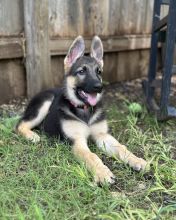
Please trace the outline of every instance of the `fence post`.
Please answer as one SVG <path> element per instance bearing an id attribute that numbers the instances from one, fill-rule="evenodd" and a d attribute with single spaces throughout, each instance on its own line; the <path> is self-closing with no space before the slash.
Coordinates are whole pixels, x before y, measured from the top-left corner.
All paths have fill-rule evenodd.
<path id="1" fill-rule="evenodd" d="M 29 98 L 34 95 L 38 92 L 49 87 L 53 87 L 53 82 L 51 74 L 50 65 L 50 59 L 49 36 L 49 0 L 24 0 L 24 25 L 25 29 L 26 47 L 26 68 L 27 78 L 26 76 L 27 82 L 27 94 Z"/>

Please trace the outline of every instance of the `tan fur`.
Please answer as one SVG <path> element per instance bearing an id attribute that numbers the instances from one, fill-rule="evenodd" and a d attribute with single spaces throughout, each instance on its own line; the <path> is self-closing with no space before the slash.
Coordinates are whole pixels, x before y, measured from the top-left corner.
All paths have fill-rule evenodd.
<path id="1" fill-rule="evenodd" d="M 73 100 L 73 102 L 77 105 L 84 105 L 84 103 L 77 98 L 75 94 L 74 88 L 76 87 L 77 81 L 76 77 L 72 76 L 68 76 L 66 80 L 67 87 L 66 85 L 67 92 L 67 96 L 69 100 Z"/>
<path id="2" fill-rule="evenodd" d="M 68 76 L 67 79 L 67 85 L 71 88 L 75 88 L 76 84 L 76 78 L 73 76 Z"/>
<path id="3" fill-rule="evenodd" d="M 51 100 L 49 101 L 44 102 L 44 103 L 40 108 L 37 117 L 36 116 L 33 120 L 25 122 L 25 121 L 20 122 L 18 126 L 17 127 L 17 132 L 21 134 L 21 135 L 34 142 L 36 142 L 40 141 L 40 137 L 34 132 L 30 130 L 40 124 L 43 119 L 45 118 L 48 113 L 50 107 L 52 103 L 52 100 Z"/>
<path id="4" fill-rule="evenodd" d="M 117 156 L 123 161 L 127 163 L 136 170 L 144 170 L 147 164 L 146 161 L 141 158 L 136 157 L 134 154 L 127 150 L 126 146 L 125 146 L 121 144 L 113 137 L 109 134 L 107 132 L 107 125 L 106 121 L 103 121 L 92 126 L 91 130 L 91 134 L 93 138 L 97 144 L 98 147 L 102 149 L 108 154 L 111 156 Z"/>
<path id="5" fill-rule="evenodd" d="M 62 125 L 64 131 L 68 137 L 72 139 L 76 143 L 75 147 L 74 154 L 79 153 L 78 157 L 82 158 L 90 169 L 96 169 L 96 173 L 98 173 L 99 166 L 96 165 L 98 163 L 99 165 L 99 157 L 97 160 L 97 157 L 88 150 L 88 147 L 86 143 L 87 138 L 91 135 L 95 141 L 98 147 L 105 151 L 105 152 L 111 156 L 117 156 L 123 161 L 127 163 L 133 168 L 136 170 L 144 170 L 146 166 L 146 161 L 141 158 L 136 157 L 134 154 L 127 150 L 127 148 L 123 145 L 119 143 L 116 139 L 109 134 L 108 133 L 108 128 L 107 121 L 105 120 L 101 122 L 95 124 L 91 126 L 89 126 L 82 122 L 75 121 L 71 121 L 67 120 L 69 121 L 64 121 Z M 94 168 L 93 164 L 96 164 Z M 97 178 L 100 179 L 100 177 Z M 105 168 L 100 168 L 103 169 Z"/>
<path id="6" fill-rule="evenodd" d="M 62 128 L 64 132 L 67 136 L 73 140 L 76 140 L 81 138 L 82 139 L 87 139 L 90 134 L 89 129 L 89 127 L 84 123 L 80 121 L 72 120 L 64 120 L 62 123 Z"/>
<path id="7" fill-rule="evenodd" d="M 110 171 L 108 167 L 106 167 L 98 156 L 90 151 L 87 145 L 87 139 L 90 134 L 90 129 L 87 125 L 82 122 L 66 120 L 62 122 L 62 126 L 63 130 L 68 137 L 72 139 L 74 143 L 73 146 L 73 152 L 76 157 L 84 162 L 89 170 L 93 172 L 94 172 L 96 182 L 102 182 L 106 181 L 111 183 L 112 181 L 113 183 L 113 179 L 110 178 L 114 176 L 113 175 L 111 171 Z"/>
<path id="8" fill-rule="evenodd" d="M 110 171 L 108 167 L 104 165 L 100 158 L 95 154 L 90 151 L 87 145 L 86 140 L 81 138 L 77 138 L 74 142 L 73 149 L 73 154 L 80 160 L 84 162 L 89 170 L 94 173 L 94 178 L 95 182 L 99 182 L 103 183 L 104 182 L 113 183 L 114 180 L 112 179 L 114 176 L 112 172 Z"/>
<path id="9" fill-rule="evenodd" d="M 17 132 L 23 136 L 27 139 L 33 141 L 31 142 L 36 142 L 40 141 L 40 139 L 39 135 L 32 131 L 31 132 L 31 127 L 32 123 L 30 122 L 22 122 L 18 125 L 17 130 Z"/>
<path id="10" fill-rule="evenodd" d="M 64 72 L 67 73 L 70 71 L 70 66 L 66 63 L 64 61 Z"/>
<path id="11" fill-rule="evenodd" d="M 106 120 L 103 120 L 103 121 L 96 123 L 90 126 L 90 132 L 92 136 L 95 134 L 107 133 L 108 131 L 108 125 Z"/>

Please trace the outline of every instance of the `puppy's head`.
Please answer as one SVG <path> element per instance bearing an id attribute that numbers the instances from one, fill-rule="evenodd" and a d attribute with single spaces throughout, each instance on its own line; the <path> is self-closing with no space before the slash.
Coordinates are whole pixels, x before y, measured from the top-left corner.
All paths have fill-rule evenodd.
<path id="1" fill-rule="evenodd" d="M 64 64 L 66 76 L 66 83 L 67 95 L 70 100 L 77 105 L 83 105 L 87 104 L 91 106 L 95 106 L 100 100 L 102 95 L 102 79 L 101 75 L 103 70 L 103 46 L 101 41 L 99 37 L 95 36 L 92 41 L 91 47 L 91 51 L 90 56 L 84 56 L 85 46 L 83 38 L 79 35 L 74 41 L 69 49 L 67 56 L 65 57 Z"/>

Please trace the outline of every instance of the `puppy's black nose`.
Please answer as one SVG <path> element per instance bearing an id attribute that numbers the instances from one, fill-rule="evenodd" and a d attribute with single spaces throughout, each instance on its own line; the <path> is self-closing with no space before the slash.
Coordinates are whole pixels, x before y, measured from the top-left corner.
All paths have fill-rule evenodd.
<path id="1" fill-rule="evenodd" d="M 100 93 L 102 91 L 103 87 L 101 83 L 99 82 L 97 82 L 97 83 L 93 85 L 93 88 L 94 92 Z"/>

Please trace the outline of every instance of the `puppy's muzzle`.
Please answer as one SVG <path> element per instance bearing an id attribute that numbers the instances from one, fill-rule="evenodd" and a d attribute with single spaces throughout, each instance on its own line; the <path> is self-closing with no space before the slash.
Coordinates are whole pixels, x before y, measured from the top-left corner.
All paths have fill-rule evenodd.
<path id="1" fill-rule="evenodd" d="M 103 85 L 99 82 L 95 82 L 97 83 L 93 84 L 92 88 L 92 92 L 98 93 L 102 93 L 101 92 L 103 88 Z"/>

